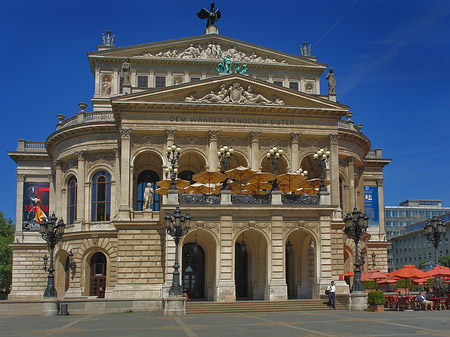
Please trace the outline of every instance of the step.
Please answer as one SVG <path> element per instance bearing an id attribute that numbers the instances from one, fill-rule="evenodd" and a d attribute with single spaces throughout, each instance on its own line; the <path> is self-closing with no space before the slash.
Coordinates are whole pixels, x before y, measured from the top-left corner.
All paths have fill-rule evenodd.
<path id="1" fill-rule="evenodd" d="M 294 311 L 306 311 L 329 310 L 324 299 L 314 300 L 306 300 L 271 301 L 247 301 L 225 302 L 191 302 L 187 303 L 186 310 L 187 314 L 227 313 L 248 312 L 271 312 Z M 336 310 L 346 310 L 346 307 L 338 301 L 336 301 Z"/>

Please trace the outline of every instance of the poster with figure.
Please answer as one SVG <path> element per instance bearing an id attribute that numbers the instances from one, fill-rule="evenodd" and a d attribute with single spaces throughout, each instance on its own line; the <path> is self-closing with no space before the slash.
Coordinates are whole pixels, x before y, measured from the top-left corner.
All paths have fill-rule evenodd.
<path id="1" fill-rule="evenodd" d="M 374 186 L 375 187 L 369 186 L 365 186 L 364 189 L 364 194 L 365 212 L 366 214 L 369 218 L 368 225 L 371 226 L 378 226 L 379 224 L 379 214 L 378 191 L 378 187 Z"/>
<path id="2" fill-rule="evenodd" d="M 49 205 L 49 183 L 33 183 L 28 182 L 24 183 L 23 204 L 23 221 L 22 225 L 23 231 L 39 231 L 40 223 L 46 219 L 48 219 Z"/>

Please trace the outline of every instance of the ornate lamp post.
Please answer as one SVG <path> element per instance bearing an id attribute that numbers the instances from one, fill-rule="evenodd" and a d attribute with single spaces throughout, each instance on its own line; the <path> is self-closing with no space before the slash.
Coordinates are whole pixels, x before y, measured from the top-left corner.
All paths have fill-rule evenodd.
<path id="1" fill-rule="evenodd" d="M 169 190 L 177 190 L 175 181 L 178 170 L 175 166 L 178 161 L 181 152 L 181 148 L 176 146 L 177 145 L 167 146 L 167 157 L 169 164 L 170 162 L 170 167 L 169 167 L 171 183 L 170 182 Z"/>
<path id="2" fill-rule="evenodd" d="M 234 151 L 232 147 L 224 146 L 222 147 L 221 147 L 218 153 L 219 164 L 220 163 L 224 165 L 224 171 L 227 171 L 227 166 L 230 161 L 231 161 L 233 154 Z M 229 188 L 227 182 L 228 179 L 224 179 L 226 180 L 223 183 L 223 190 L 228 190 Z"/>
<path id="3" fill-rule="evenodd" d="M 182 215 L 178 205 L 177 205 L 173 215 L 173 217 L 168 210 L 164 218 L 165 222 L 165 228 L 168 234 L 172 236 L 176 245 L 175 254 L 174 270 L 173 275 L 172 285 L 169 290 L 169 295 L 180 296 L 182 295 L 182 288 L 180 284 L 180 277 L 178 259 L 178 245 L 181 238 L 186 235 L 190 228 L 190 222 L 191 218 L 189 212 L 186 212 L 186 216 Z"/>
<path id="4" fill-rule="evenodd" d="M 375 260 L 376 262 L 376 255 L 374 251 L 371 256 L 372 256 L 372 265 L 374 269 L 376 265 L 376 264 Z"/>
<path id="5" fill-rule="evenodd" d="M 364 291 L 364 287 L 361 281 L 361 268 L 360 261 L 358 255 L 358 244 L 361 236 L 365 234 L 367 230 L 368 226 L 368 217 L 362 212 L 357 210 L 356 206 L 352 213 L 348 213 L 344 219 L 345 223 L 345 227 L 344 231 L 346 235 L 354 240 L 355 244 L 354 282 L 352 288 L 352 292 L 357 291 Z"/>
<path id="6" fill-rule="evenodd" d="M 277 166 L 283 155 L 283 150 L 278 148 L 274 146 L 272 149 L 270 149 L 266 156 L 269 162 L 273 165 L 274 170 L 274 174 L 276 177 Z M 275 178 L 273 185 L 272 191 L 277 191 L 279 190 L 277 182 L 277 179 Z"/>
<path id="7" fill-rule="evenodd" d="M 434 246 L 435 250 L 435 265 L 438 266 L 438 258 L 437 251 L 439 243 L 444 237 L 446 234 L 446 223 L 441 219 L 439 219 L 434 216 L 425 223 L 424 229 L 424 233 L 428 241 L 432 242 Z M 433 288 L 436 289 L 442 289 L 441 284 L 437 275 L 434 279 L 434 283 Z"/>
<path id="8" fill-rule="evenodd" d="M 330 151 L 326 151 L 323 149 L 318 150 L 313 156 L 314 160 L 319 163 L 318 164 L 321 170 L 321 184 L 319 190 L 319 192 L 326 192 L 327 190 L 324 180 L 324 173 L 326 166 L 326 162 L 330 155 Z"/>
<path id="9" fill-rule="evenodd" d="M 49 218 L 40 224 L 40 233 L 42 237 L 47 243 L 48 248 L 50 255 L 50 265 L 48 269 L 49 274 L 48 279 L 47 287 L 44 293 L 44 298 L 56 298 L 56 292 L 54 278 L 54 270 L 53 263 L 54 247 L 62 238 L 66 225 L 61 218 L 57 223 L 57 219 L 53 213 Z"/>

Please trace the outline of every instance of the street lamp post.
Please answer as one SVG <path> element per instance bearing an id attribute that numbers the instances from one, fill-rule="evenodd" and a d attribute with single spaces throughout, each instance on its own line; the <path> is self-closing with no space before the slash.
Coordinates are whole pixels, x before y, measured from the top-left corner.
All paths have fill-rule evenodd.
<path id="1" fill-rule="evenodd" d="M 424 233 L 428 241 L 432 242 L 434 246 L 435 250 L 435 265 L 438 266 L 438 258 L 437 251 L 439 243 L 444 237 L 446 234 L 446 223 L 441 219 L 439 219 L 434 216 L 425 223 L 424 229 Z M 437 275 L 434 279 L 434 283 L 433 288 L 441 290 L 441 284 Z"/>
<path id="2" fill-rule="evenodd" d="M 221 147 L 218 153 L 218 157 L 219 163 L 223 164 L 224 166 L 224 172 L 227 171 L 227 166 L 230 161 L 231 161 L 233 154 L 234 151 L 232 147 L 224 146 L 222 147 Z M 229 189 L 227 181 L 229 179 L 225 179 L 223 183 L 223 190 L 227 190 Z"/>
<path id="3" fill-rule="evenodd" d="M 177 163 L 180 156 L 181 150 L 181 148 L 176 146 L 177 145 L 172 145 L 167 147 L 167 157 L 169 164 L 170 162 L 170 167 L 169 167 L 171 183 L 170 182 L 169 190 L 173 191 L 177 189 L 175 181 L 178 170 L 176 167 L 176 163 Z"/>
<path id="4" fill-rule="evenodd" d="M 356 205 L 352 213 L 348 213 L 344 219 L 345 223 L 345 227 L 344 231 L 346 235 L 354 240 L 355 244 L 354 282 L 352 288 L 352 292 L 359 291 L 364 291 L 363 285 L 361 281 L 361 268 L 360 261 L 358 255 L 358 244 L 362 235 L 366 233 L 368 226 L 368 217 L 362 212 L 357 210 Z"/>
<path id="5" fill-rule="evenodd" d="M 330 151 L 326 151 L 323 149 L 318 150 L 313 156 L 314 159 L 318 164 L 321 170 L 321 183 L 319 189 L 319 193 L 322 192 L 327 192 L 327 189 L 325 185 L 324 173 L 326 166 L 326 162 L 328 159 L 330 155 Z"/>
<path id="6" fill-rule="evenodd" d="M 277 166 L 283 155 L 283 150 L 278 148 L 274 146 L 272 149 L 270 149 L 266 156 L 269 162 L 273 165 L 274 170 L 274 174 L 276 177 L 277 167 Z M 277 180 L 275 176 L 275 180 L 273 182 L 272 186 L 272 191 L 277 191 L 279 190 Z"/>
<path id="7" fill-rule="evenodd" d="M 54 278 L 54 271 L 53 262 L 54 248 L 58 242 L 62 239 L 65 227 L 66 225 L 61 218 L 57 223 L 57 219 L 53 213 L 49 219 L 44 220 L 40 225 L 40 233 L 42 237 L 47 243 L 48 248 L 50 255 L 50 264 L 48 270 L 48 278 L 47 287 L 44 292 L 44 298 L 56 298 L 56 292 Z"/>
<path id="8" fill-rule="evenodd" d="M 376 264 L 375 260 L 376 262 L 376 255 L 374 251 L 371 256 L 372 256 L 372 264 L 374 269 L 376 265 Z"/>
<path id="9" fill-rule="evenodd" d="M 182 296 L 182 288 L 180 284 L 180 278 L 178 258 L 178 247 L 180 239 L 185 235 L 186 235 L 190 228 L 190 222 L 191 218 L 189 212 L 187 211 L 185 216 L 181 214 L 181 211 L 177 205 L 173 215 L 173 216 L 167 211 L 164 219 L 166 232 L 173 237 L 176 246 L 175 251 L 175 260 L 173 268 L 174 268 L 172 284 L 169 290 L 169 295 L 178 296 Z"/>

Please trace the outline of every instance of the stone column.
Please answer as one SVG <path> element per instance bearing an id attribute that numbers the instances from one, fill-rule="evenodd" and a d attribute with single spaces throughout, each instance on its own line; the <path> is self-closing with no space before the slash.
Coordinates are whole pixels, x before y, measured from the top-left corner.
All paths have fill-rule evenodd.
<path id="1" fill-rule="evenodd" d="M 315 257 L 315 263 L 317 267 L 318 282 L 316 284 L 316 288 L 313 294 L 313 298 L 317 298 L 324 293 L 326 287 L 330 282 L 333 278 L 332 261 L 332 241 L 331 220 L 330 216 L 326 214 L 322 214 L 320 217 L 320 221 L 319 225 L 320 231 L 320 240 L 317 244 L 317 248 L 316 249 L 317 253 Z"/>
<path id="2" fill-rule="evenodd" d="M 78 170 L 77 191 L 77 209 L 76 222 L 75 222 L 78 226 L 77 230 L 81 230 L 81 228 L 85 222 L 85 204 L 89 202 L 89 198 L 85 198 L 85 168 L 86 154 L 84 150 L 77 152 L 78 159 L 77 172 Z"/>
<path id="3" fill-rule="evenodd" d="M 378 202 L 379 222 L 379 229 L 380 241 L 384 240 L 385 234 L 385 224 L 384 203 L 384 196 L 383 185 L 384 179 L 380 178 L 376 180 L 378 189 Z"/>
<path id="4" fill-rule="evenodd" d="M 129 183 L 130 153 L 131 137 L 132 129 L 120 129 L 121 137 L 121 166 L 120 175 L 121 179 L 120 184 L 120 195 L 119 218 L 125 220 L 130 220 L 129 188 Z"/>
<path id="5" fill-rule="evenodd" d="M 356 204 L 355 195 L 355 185 L 354 181 L 355 171 L 355 158 L 353 157 L 348 160 L 348 177 L 347 177 L 349 189 L 349 209 L 351 212 L 354 208 Z"/>
<path id="6" fill-rule="evenodd" d="M 218 167 L 218 152 L 217 140 L 219 132 L 220 131 L 210 131 L 208 132 L 209 140 L 209 171 L 214 172 L 218 170 L 218 168 L 220 171 L 220 167 Z"/>
<path id="7" fill-rule="evenodd" d="M 61 161 L 56 160 L 54 161 L 55 169 L 55 179 L 54 188 L 55 202 L 55 213 L 58 218 L 66 218 L 63 213 L 62 206 L 62 193 L 63 187 L 62 176 L 62 172 Z"/>
<path id="8" fill-rule="evenodd" d="M 268 252 L 269 256 L 268 257 L 267 267 L 269 271 L 269 276 L 268 289 L 266 289 L 266 299 L 274 301 L 281 300 L 287 300 L 287 285 L 285 275 L 285 251 L 283 241 L 283 216 L 278 214 L 276 215 L 272 215 L 272 221 L 271 225 L 272 229 L 271 240 L 269 244 L 271 248 Z"/>
<path id="9" fill-rule="evenodd" d="M 329 135 L 330 157 L 330 181 L 331 203 L 334 205 L 339 205 L 340 201 L 339 190 L 339 162 L 338 145 L 339 135 L 334 134 Z"/>
<path id="10" fill-rule="evenodd" d="M 232 221 L 232 214 L 222 215 L 220 219 L 220 235 L 219 246 L 217 250 L 219 254 L 218 265 L 216 272 L 216 281 L 215 301 L 220 302 L 232 302 L 236 300 L 236 294 L 234 274 L 234 270 L 233 268 L 234 264 L 233 260 L 234 256 Z"/>
<path id="11" fill-rule="evenodd" d="M 118 149 L 114 149 L 114 153 L 115 157 L 114 166 L 115 177 L 114 181 L 115 189 L 114 187 L 115 193 L 111 196 L 114 197 L 111 202 L 114 202 L 114 209 L 111 210 L 111 214 L 117 215 L 118 213 L 119 208 L 120 204 L 120 193 L 118 193 L 120 184 L 120 149 L 116 148 Z"/>
<path id="12" fill-rule="evenodd" d="M 162 203 L 166 202 L 167 205 L 178 205 L 178 191 L 176 190 L 169 190 L 167 194 L 167 199 L 163 197 L 163 201 Z M 171 146 L 175 144 L 175 138 L 176 130 L 166 130 L 166 149 Z M 166 156 L 166 163 L 165 167 L 170 167 L 170 162 L 169 164 L 168 160 Z"/>
<path id="13" fill-rule="evenodd" d="M 260 167 L 259 156 L 259 140 L 260 132 L 252 132 L 251 135 L 251 170 L 255 171 L 259 171 Z"/>
<path id="14" fill-rule="evenodd" d="M 47 175 L 49 186 L 49 200 L 55 200 L 55 188 L 56 183 L 53 174 L 49 174 Z M 56 212 L 56 203 L 49 203 L 49 215 L 56 213 L 55 215 L 59 218 L 58 214 Z"/>
<path id="15" fill-rule="evenodd" d="M 17 197 L 16 202 L 16 217 L 15 236 L 15 240 L 17 243 L 17 239 L 20 244 L 23 240 L 22 233 L 23 235 L 23 230 L 22 226 L 23 220 L 23 201 L 24 185 L 25 177 L 27 177 L 23 174 L 16 174 L 17 180 L 17 189 L 16 193 Z"/>
<path id="16" fill-rule="evenodd" d="M 295 173 L 300 167 L 299 158 L 299 139 L 301 135 L 302 134 L 296 133 L 291 133 L 291 172 Z"/>

